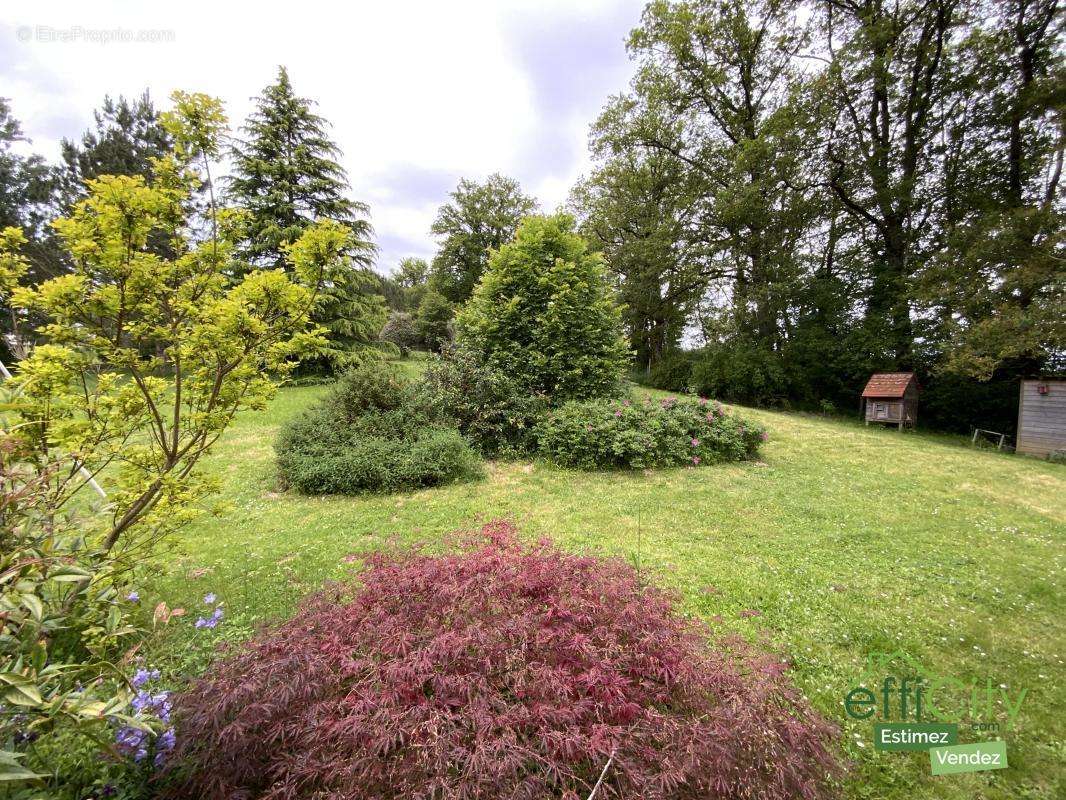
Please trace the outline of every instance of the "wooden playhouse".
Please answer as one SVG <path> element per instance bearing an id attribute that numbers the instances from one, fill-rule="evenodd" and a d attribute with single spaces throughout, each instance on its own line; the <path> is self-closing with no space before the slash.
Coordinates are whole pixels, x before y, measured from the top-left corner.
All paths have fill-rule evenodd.
<path id="1" fill-rule="evenodd" d="M 872 422 L 898 426 L 901 431 L 905 427 L 915 427 L 917 411 L 918 384 L 914 373 L 880 373 L 872 375 L 862 393 L 863 408 L 866 425 Z"/>

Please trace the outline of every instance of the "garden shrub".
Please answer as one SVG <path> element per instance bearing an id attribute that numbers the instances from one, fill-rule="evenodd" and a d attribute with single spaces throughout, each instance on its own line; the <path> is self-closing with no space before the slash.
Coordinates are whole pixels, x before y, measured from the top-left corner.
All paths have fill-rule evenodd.
<path id="1" fill-rule="evenodd" d="M 689 382 L 693 391 L 701 395 L 717 397 L 732 402 L 759 406 L 776 405 L 790 393 L 781 355 L 769 352 L 749 342 L 738 341 L 730 344 L 712 344 L 696 353 Z"/>
<path id="2" fill-rule="evenodd" d="M 478 354 L 488 366 L 511 376 L 535 392 L 550 396 L 555 401 L 613 395 L 620 386 L 629 358 L 621 330 L 621 312 L 614 300 L 601 255 L 588 252 L 586 243 L 574 230 L 574 219 L 564 213 L 548 217 L 531 215 L 520 224 L 514 241 L 494 252 L 474 293 L 457 318 L 458 342 Z"/>
<path id="3" fill-rule="evenodd" d="M 414 320 L 415 328 L 421 341 L 430 351 L 438 352 L 452 340 L 454 334 L 453 323 L 455 312 L 454 306 L 442 295 L 432 290 L 427 290 L 420 301 Z"/>
<path id="4" fill-rule="evenodd" d="M 400 356 L 405 357 L 422 342 L 415 325 L 414 319 L 410 313 L 393 310 L 390 314 L 379 335 L 381 341 L 395 346 Z"/>
<path id="5" fill-rule="evenodd" d="M 140 752 L 117 752 L 130 757 L 130 765 L 115 757 L 102 764 L 100 743 L 115 740 L 117 731 L 133 731 L 152 762 L 161 762 L 170 746 L 163 715 L 130 699 L 126 691 L 134 676 L 130 658 L 150 635 L 138 610 L 139 595 L 131 584 L 130 563 L 145 556 L 144 543 L 105 552 L 96 541 L 103 514 L 86 508 L 62 511 L 56 507 L 55 476 L 70 471 L 70 464 L 29 450 L 24 441 L 5 433 L 0 436 L 0 785 L 10 798 L 48 798 L 81 800 L 99 780 L 148 778 L 155 763 L 132 767 Z"/>
<path id="6" fill-rule="evenodd" d="M 545 396 L 533 392 L 509 374 L 482 363 L 478 355 L 466 348 L 452 347 L 445 349 L 440 358 L 433 360 L 424 374 L 421 385 L 427 403 L 452 419 L 471 444 L 486 456 L 530 454 L 535 448 L 534 432 L 537 421 L 547 413 L 548 402 Z"/>
<path id="7" fill-rule="evenodd" d="M 410 384 L 393 366 L 377 362 L 347 372 L 335 383 L 321 404 L 339 420 L 349 425 L 369 412 L 386 412 L 400 410 L 408 404 L 411 397 Z"/>
<path id="8" fill-rule="evenodd" d="M 752 458 L 766 435 L 763 428 L 724 411 L 719 403 L 687 398 L 645 399 L 641 401 L 623 400 L 572 401 L 554 410 L 541 421 L 536 431 L 540 455 L 562 466 L 586 469 L 619 468 L 640 468 L 703 464 Z"/>
<path id="9" fill-rule="evenodd" d="M 711 637 L 707 630 L 673 611 L 670 597 L 645 585 L 625 561 L 564 554 L 546 542 L 522 547 L 508 523 L 494 522 L 463 550 L 443 556 L 371 554 L 358 584 L 335 587 L 309 599 L 293 620 L 264 632 L 216 664 L 175 702 L 178 731 L 171 796 L 204 798 L 259 797 L 277 800 L 317 797 L 366 800 L 430 797 L 446 800 L 585 798 L 610 760 L 597 800 L 728 798 L 764 800 L 827 797 L 826 781 L 836 768 L 830 748 L 835 729 L 813 711 L 787 677 L 781 657 L 759 652 L 738 637 Z"/>
<path id="10" fill-rule="evenodd" d="M 661 360 L 653 366 L 647 381 L 650 386 L 667 391 L 682 392 L 688 391 L 690 385 L 694 358 L 691 353 L 678 350 L 674 350 L 664 354 Z"/>
<path id="11" fill-rule="evenodd" d="M 345 375 L 323 401 L 284 427 L 275 446 L 280 475 L 287 485 L 306 494 L 354 494 L 363 492 L 392 491 L 440 485 L 479 473 L 479 459 L 454 425 L 424 401 L 423 396 L 393 369 L 380 363 L 360 368 Z"/>

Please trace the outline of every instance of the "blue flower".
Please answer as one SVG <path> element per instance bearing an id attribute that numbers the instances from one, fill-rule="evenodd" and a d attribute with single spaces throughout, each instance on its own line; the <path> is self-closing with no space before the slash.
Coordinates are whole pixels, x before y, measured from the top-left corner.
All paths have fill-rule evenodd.
<path id="1" fill-rule="evenodd" d="M 198 629 L 206 628 L 211 629 L 215 628 L 218 623 L 223 617 L 224 614 L 223 607 L 220 605 L 215 607 L 209 618 L 199 617 L 194 625 Z M 205 601 L 215 602 L 215 594 L 210 594 L 205 597 Z"/>
<path id="2" fill-rule="evenodd" d="M 130 726 L 123 726 L 116 733 L 115 740 L 119 750 L 127 754 L 132 754 L 136 761 L 141 761 L 146 756 L 146 746 L 148 735 L 146 731 Z"/>
<path id="3" fill-rule="evenodd" d="M 160 678 L 160 673 L 158 669 L 150 671 L 142 668 L 137 670 L 132 680 L 132 683 L 135 688 L 139 688 L 152 680 Z"/>
<path id="4" fill-rule="evenodd" d="M 129 602 L 134 603 L 139 602 L 140 597 L 138 591 L 131 591 L 126 598 Z"/>
<path id="5" fill-rule="evenodd" d="M 209 593 L 203 597 L 203 602 L 209 605 L 215 603 L 217 598 L 214 593 Z"/>

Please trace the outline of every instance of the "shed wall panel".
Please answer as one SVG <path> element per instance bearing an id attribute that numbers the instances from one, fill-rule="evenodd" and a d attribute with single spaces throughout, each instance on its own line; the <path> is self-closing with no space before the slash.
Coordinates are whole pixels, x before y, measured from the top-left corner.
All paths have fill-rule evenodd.
<path id="1" fill-rule="evenodd" d="M 1022 382 L 1020 390 L 1018 427 L 1016 448 L 1018 452 L 1045 456 L 1059 450 L 1066 450 L 1066 381 L 1050 381 L 1028 380 Z M 1048 386 L 1048 394 L 1039 394 L 1038 386 Z"/>

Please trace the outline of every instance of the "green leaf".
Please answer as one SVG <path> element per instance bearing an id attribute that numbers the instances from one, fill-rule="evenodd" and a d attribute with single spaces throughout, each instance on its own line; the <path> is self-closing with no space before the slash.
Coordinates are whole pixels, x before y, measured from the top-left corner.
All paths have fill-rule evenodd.
<path id="1" fill-rule="evenodd" d="M 25 754 L 0 750 L 0 781 L 12 782 L 15 781 L 32 780 L 45 777 L 46 775 L 35 773 L 18 763 L 18 759 L 23 758 Z"/>
<path id="2" fill-rule="evenodd" d="M 63 565 L 51 571 L 48 576 L 48 579 L 60 582 L 79 582 L 92 579 L 92 573 L 82 568 L 72 565 Z"/>
<path id="3" fill-rule="evenodd" d="M 18 673 L 6 672 L 0 674 L 0 682 L 7 684 L 8 688 L 3 696 L 6 701 L 16 705 L 25 706 L 37 706 L 43 703 L 43 699 L 34 681 Z"/>
<path id="4" fill-rule="evenodd" d="M 33 616 L 35 620 L 39 623 L 43 620 L 44 612 L 44 607 L 42 602 L 36 594 L 23 594 L 21 597 L 22 604 L 26 606 Z"/>

